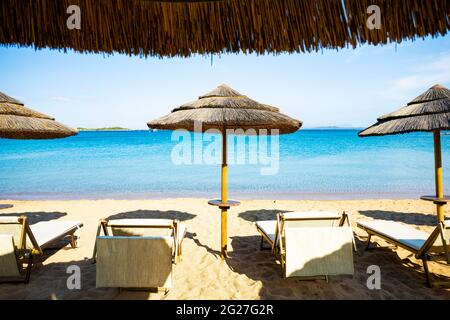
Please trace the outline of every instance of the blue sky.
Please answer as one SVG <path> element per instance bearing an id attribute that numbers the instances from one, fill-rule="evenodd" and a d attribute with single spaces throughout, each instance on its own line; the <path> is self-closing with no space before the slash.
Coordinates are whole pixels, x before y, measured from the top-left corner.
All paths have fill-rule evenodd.
<path id="1" fill-rule="evenodd" d="M 413 41 L 407 41 L 397 45 L 366 46 L 338 51 L 325 50 L 319 53 L 267 56 L 245 55 L 230 55 L 214 56 L 211 66 L 211 57 L 197 56 L 190 58 L 143 58 L 118 55 L 109 56 L 45 50 L 37 51 L 30 48 L 0 48 L 0 91 L 19 99 L 30 107 L 53 116 L 59 121 L 74 127 L 94 127 L 119 126 L 136 129 L 145 129 L 147 121 L 168 113 L 171 109 L 191 100 L 223 83 L 228 85 L 256 100 L 279 107 L 281 111 L 304 122 L 304 127 L 331 126 L 345 126 L 362 127 L 372 124 L 378 116 L 397 109 L 436 83 L 450 87 L 450 36 Z"/>

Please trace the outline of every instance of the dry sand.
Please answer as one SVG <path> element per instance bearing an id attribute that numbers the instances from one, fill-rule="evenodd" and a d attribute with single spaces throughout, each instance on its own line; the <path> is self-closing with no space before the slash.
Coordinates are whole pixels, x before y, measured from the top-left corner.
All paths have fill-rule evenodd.
<path id="1" fill-rule="evenodd" d="M 403 222 L 422 230 L 431 231 L 435 222 L 435 208 L 432 204 L 418 200 L 369 200 L 347 201 L 274 201 L 264 200 L 244 201 L 240 207 L 234 208 L 229 212 L 229 259 L 222 261 L 219 256 L 220 236 L 220 215 L 218 209 L 207 205 L 206 199 L 168 199 L 164 200 L 135 200 L 61 201 L 1 201 L 14 204 L 14 208 L 0 211 L 0 215 L 25 213 L 34 222 L 45 220 L 79 220 L 83 222 L 79 249 L 73 249 L 69 246 L 47 252 L 43 263 L 35 266 L 29 284 L 0 284 L 0 299 L 241 299 L 450 299 L 450 289 L 431 289 L 426 286 L 421 262 L 414 259 L 406 250 L 389 248 L 364 251 L 364 233 L 355 227 L 355 221 L 362 219 L 383 219 Z M 92 254 L 98 219 L 115 217 L 176 218 L 184 221 L 189 229 L 183 245 L 183 261 L 174 267 L 174 287 L 165 298 L 162 293 L 137 292 L 114 289 L 95 289 L 95 265 L 88 261 Z M 354 255 L 355 277 L 331 277 L 329 284 L 321 280 L 311 281 L 285 280 L 281 278 L 280 266 L 275 263 L 270 251 L 259 251 L 260 240 L 254 226 L 254 221 L 272 219 L 279 212 L 309 210 L 344 210 L 350 213 L 357 239 L 358 252 Z M 73 264 L 80 265 L 82 274 L 82 290 L 68 290 L 66 285 L 67 277 L 67 267 Z M 366 285 L 367 277 L 367 267 L 374 264 L 380 265 L 382 276 L 381 290 L 369 290 Z M 429 265 L 434 273 L 450 277 L 450 267 L 433 262 Z M 380 244 L 386 244 L 379 239 L 374 239 Z"/>

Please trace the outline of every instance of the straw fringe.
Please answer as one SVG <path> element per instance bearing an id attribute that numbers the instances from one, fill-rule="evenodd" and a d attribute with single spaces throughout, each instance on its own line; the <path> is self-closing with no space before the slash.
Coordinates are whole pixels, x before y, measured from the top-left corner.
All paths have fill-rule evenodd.
<path id="1" fill-rule="evenodd" d="M 196 122 L 201 123 L 203 131 L 214 129 L 220 130 L 227 129 L 255 129 L 254 134 L 259 134 L 259 130 L 264 129 L 268 130 L 277 129 L 279 134 L 291 133 L 296 131 L 302 126 L 302 122 L 291 118 L 286 115 L 279 113 L 278 108 L 259 103 L 241 94 L 225 85 L 221 85 L 215 90 L 207 94 L 202 96 L 197 100 L 174 109 L 171 113 L 148 123 L 149 128 L 173 130 L 182 129 L 194 131 Z M 227 98 L 226 94 L 231 94 Z M 251 134 L 250 130 L 247 134 Z"/>
<path id="2" fill-rule="evenodd" d="M 439 129 L 442 130 L 450 130 L 450 112 L 445 113 L 434 114 L 402 118 L 384 122 L 380 122 L 366 129 L 359 134 L 359 136 L 380 136 L 392 134 L 398 134 L 423 131 L 431 131 Z"/>
<path id="3" fill-rule="evenodd" d="M 257 0 L 187 1 L 114 0 L 3 0 L 0 4 L 0 44 L 7 45 L 31 46 L 35 48 L 72 49 L 83 52 L 119 53 L 143 56 L 189 56 L 195 53 L 203 54 L 244 52 L 262 54 L 271 54 L 318 51 L 325 48 L 336 49 L 367 43 L 382 44 L 420 37 L 445 35 L 450 28 L 450 0 Z M 81 30 L 69 30 L 66 26 L 66 10 L 69 5 L 79 5 L 83 16 Z M 382 16 L 382 30 L 369 30 L 366 26 L 368 5 L 380 5 Z"/>
<path id="4" fill-rule="evenodd" d="M 190 131 L 194 131 L 195 127 L 195 122 L 201 123 L 203 131 L 214 129 L 221 131 L 223 128 L 228 129 L 254 129 L 256 135 L 261 129 L 272 130 L 278 130 L 278 134 L 285 134 L 297 131 L 301 126 L 301 122 L 282 114 L 268 111 L 247 109 L 206 109 L 195 109 L 178 111 L 170 114 L 148 123 L 149 128 L 156 129 L 173 130 L 184 129 Z"/>
<path id="5" fill-rule="evenodd" d="M 78 134 L 76 130 L 69 128 L 58 122 L 52 120 L 40 118 L 33 118 L 20 116 L 4 115 L 0 115 L 0 138 L 17 139 L 49 139 L 62 138 Z"/>
<path id="6" fill-rule="evenodd" d="M 23 103 L 5 94 L 1 92 L 0 93 L 0 103 L 10 103 L 14 104 L 23 105 Z"/>
<path id="7" fill-rule="evenodd" d="M 378 122 L 372 126 L 360 132 L 358 136 L 370 136 L 405 133 L 419 131 L 450 130 L 450 90 L 440 85 L 435 85 L 424 93 L 413 100 L 406 106 L 398 110 L 378 118 Z"/>
<path id="8" fill-rule="evenodd" d="M 77 130 L 70 128 L 56 121 L 51 117 L 23 106 L 21 102 L 0 92 L 0 138 L 19 139 L 49 139 L 66 137 L 78 134 Z"/>
<path id="9" fill-rule="evenodd" d="M 0 103 L 0 115 L 13 115 L 27 117 L 39 118 L 53 120 L 55 119 L 46 115 L 28 108 L 21 105 L 10 103 Z"/>

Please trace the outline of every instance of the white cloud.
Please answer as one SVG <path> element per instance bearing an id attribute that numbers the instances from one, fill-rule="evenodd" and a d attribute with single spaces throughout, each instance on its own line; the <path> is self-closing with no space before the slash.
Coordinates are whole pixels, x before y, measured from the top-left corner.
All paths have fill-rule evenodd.
<path id="1" fill-rule="evenodd" d="M 421 64 L 423 61 L 417 61 L 415 65 L 411 68 L 410 74 L 393 80 L 388 82 L 388 86 L 382 93 L 382 95 L 389 99 L 404 102 L 411 100 L 430 87 L 436 84 L 443 84 L 450 83 L 450 52 L 445 55 L 439 56 L 437 59 L 433 56 L 434 61 L 426 64 Z"/>

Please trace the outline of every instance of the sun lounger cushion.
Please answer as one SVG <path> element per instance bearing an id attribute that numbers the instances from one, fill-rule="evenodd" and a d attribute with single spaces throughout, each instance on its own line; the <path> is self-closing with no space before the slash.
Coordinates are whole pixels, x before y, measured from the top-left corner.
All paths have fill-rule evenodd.
<path id="1" fill-rule="evenodd" d="M 146 226 L 151 227 L 158 226 L 165 227 L 169 227 L 173 224 L 173 220 L 167 219 L 147 219 L 144 218 L 140 219 L 119 219 L 109 220 L 108 223 L 109 226 L 140 226 L 144 227 Z"/>
<path id="2" fill-rule="evenodd" d="M 70 221 L 44 221 L 29 226 L 40 248 L 44 250 L 67 235 L 74 233 L 75 231 L 83 226 L 82 222 Z"/>
<path id="3" fill-rule="evenodd" d="M 20 274 L 17 262 L 14 244 L 14 240 L 12 235 L 0 235 L 0 277 L 19 277 Z"/>
<path id="4" fill-rule="evenodd" d="M 430 234 L 423 231 L 418 230 L 412 227 L 396 222 L 392 221 L 388 221 L 374 220 L 372 221 L 369 220 L 365 221 L 358 221 L 357 225 L 365 229 L 372 230 L 381 235 L 385 237 L 393 239 L 402 244 L 417 251 L 421 248 L 428 238 L 429 238 Z"/>
<path id="5" fill-rule="evenodd" d="M 0 217 L 0 223 L 19 223 L 20 218 L 15 216 L 4 216 Z"/>
<path id="6" fill-rule="evenodd" d="M 284 215 L 286 226 L 295 227 L 330 227 L 339 226 L 339 222 L 343 215 L 337 212 L 315 211 L 310 212 L 295 212 L 285 213 Z"/>
<path id="7" fill-rule="evenodd" d="M 353 234 L 350 227 L 337 227 L 292 228 L 285 228 L 286 255 L 285 259 L 286 267 L 285 274 L 286 278 L 291 277 L 310 277 L 336 275 L 353 275 L 354 271 L 353 260 Z"/>
<path id="8" fill-rule="evenodd" d="M 103 236 L 97 238 L 97 258 L 96 287 L 141 288 L 172 288 L 172 242 L 171 237 L 113 237 Z"/>
<path id="9" fill-rule="evenodd" d="M 108 220 L 108 226 L 112 228 L 112 234 L 116 236 L 171 236 L 169 227 L 173 226 L 173 220 L 167 219 L 118 219 L 114 220 Z M 183 223 L 178 223 L 178 243 L 181 244 L 186 234 L 186 225 Z"/>
<path id="10" fill-rule="evenodd" d="M 14 245 L 17 247 L 19 245 L 20 241 L 22 226 L 19 222 L 19 218 L 17 217 L 0 217 L 0 235 L 5 235 L 12 236 L 14 241 Z M 31 243 L 29 245 L 27 242 L 27 246 L 30 250 L 32 248 Z"/>
<path id="11" fill-rule="evenodd" d="M 257 221 L 256 224 L 257 228 L 263 232 L 267 237 L 269 239 L 273 242 L 275 238 L 276 222 L 277 221 Z"/>
<path id="12" fill-rule="evenodd" d="M 80 222 L 72 221 L 46 221 L 44 222 L 39 222 L 30 226 L 31 232 L 40 248 L 42 250 L 47 248 L 55 242 L 63 238 L 68 235 L 73 233 L 84 225 Z M 16 246 L 19 244 L 22 227 L 20 223 L 20 217 L 10 216 L 0 217 L 0 234 L 12 235 Z M 28 249 L 34 248 L 29 237 L 27 237 L 26 245 Z"/>
<path id="13" fill-rule="evenodd" d="M 337 212 L 317 211 L 311 211 L 309 212 L 292 212 L 284 213 L 284 216 L 287 221 L 288 225 L 294 227 L 321 227 L 336 226 L 338 225 L 338 221 L 343 215 Z M 275 238 L 276 225 L 276 221 L 271 220 L 269 221 L 260 221 L 256 222 L 256 227 L 260 230 L 273 242 Z M 288 221 L 292 219 L 300 221 Z M 313 220 L 315 219 L 321 219 L 319 220 Z"/>
<path id="14" fill-rule="evenodd" d="M 291 212 L 285 213 L 283 214 L 286 220 L 291 219 L 303 219 L 307 220 L 312 219 L 334 219 L 339 220 L 342 216 L 342 214 L 338 212 L 320 211 L 309 211 L 307 212 Z"/>
<path id="15" fill-rule="evenodd" d="M 450 244 L 450 220 L 445 220 L 444 223 L 444 237 L 447 242 L 447 244 Z"/>

